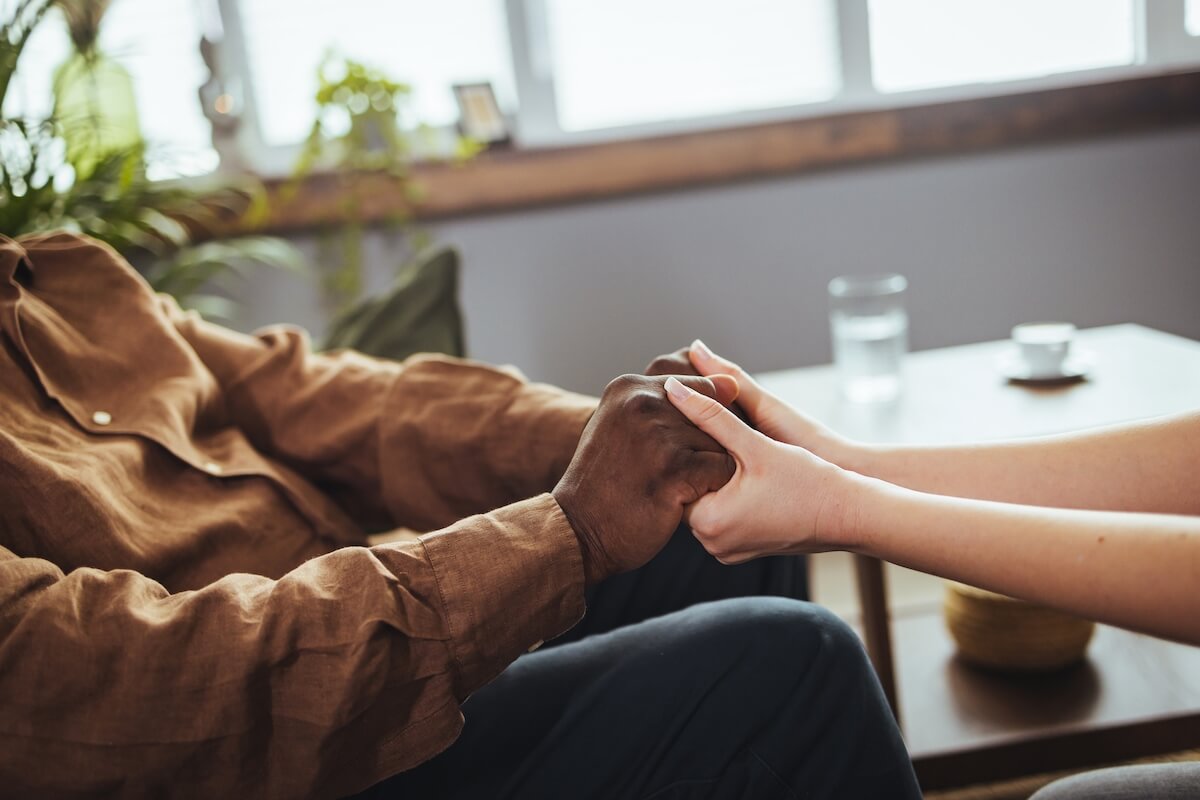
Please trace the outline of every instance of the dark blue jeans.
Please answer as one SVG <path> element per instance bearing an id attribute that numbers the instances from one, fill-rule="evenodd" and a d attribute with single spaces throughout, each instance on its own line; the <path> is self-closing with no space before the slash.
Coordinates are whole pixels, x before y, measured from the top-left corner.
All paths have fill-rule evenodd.
<path id="1" fill-rule="evenodd" d="M 677 605 L 689 592 L 679 576 L 695 577 L 693 560 L 706 572 L 713 562 L 683 530 L 669 548 L 679 559 L 659 577 L 666 585 L 644 580 L 660 572 L 658 563 L 612 587 L 602 586 L 589 600 L 601 622 L 586 620 L 576 637 L 522 657 L 493 682 L 475 693 L 464 705 L 466 728 L 457 742 L 430 762 L 378 785 L 365 796 L 405 798 L 765 798 L 920 798 L 910 761 L 859 639 L 841 621 L 820 607 L 795 599 L 761 596 L 711 601 L 712 586 L 694 588 L 706 602 L 654 616 L 631 587 L 643 586 L 650 595 Z M 603 631 L 613 604 L 650 618 Z M 726 573 L 736 585 L 737 572 Z"/>

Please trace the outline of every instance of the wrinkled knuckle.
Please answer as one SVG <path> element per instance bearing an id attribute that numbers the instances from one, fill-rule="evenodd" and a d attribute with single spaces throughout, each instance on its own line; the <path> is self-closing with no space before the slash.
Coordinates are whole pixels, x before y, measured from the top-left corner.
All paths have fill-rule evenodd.
<path id="1" fill-rule="evenodd" d="M 680 374 L 680 365 L 676 358 L 664 355 L 657 358 L 650 364 L 649 372 L 656 375 L 671 374 Z"/>
<path id="2" fill-rule="evenodd" d="M 641 384 L 641 377 L 630 373 L 626 373 L 611 380 L 606 387 L 605 392 L 606 395 L 622 393 L 627 392 Z"/>
<path id="3" fill-rule="evenodd" d="M 721 413 L 722 407 L 719 403 L 711 398 L 703 397 L 697 400 L 698 409 L 697 418 L 700 422 L 705 422 L 713 419 Z"/>
<path id="4" fill-rule="evenodd" d="M 643 389 L 639 389 L 628 394 L 624 401 L 624 407 L 626 411 L 639 415 L 648 415 L 656 412 L 661 408 L 662 400 L 656 393 Z"/>
<path id="5" fill-rule="evenodd" d="M 711 378 L 700 376 L 695 376 L 686 383 L 697 393 L 709 399 L 713 399 L 718 396 L 716 384 Z"/>

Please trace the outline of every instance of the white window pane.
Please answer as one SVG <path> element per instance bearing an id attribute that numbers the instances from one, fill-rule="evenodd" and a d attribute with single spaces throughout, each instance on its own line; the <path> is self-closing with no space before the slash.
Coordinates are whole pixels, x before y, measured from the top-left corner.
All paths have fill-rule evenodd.
<path id="1" fill-rule="evenodd" d="M 216 167 L 216 154 L 211 145 L 211 127 L 204 115 L 198 96 L 199 89 L 209 76 L 199 52 L 201 33 L 194 0 L 114 0 L 105 20 L 101 40 L 104 50 L 124 64 L 133 76 L 143 134 L 152 146 L 170 148 L 174 157 L 187 157 L 192 165 L 188 171 L 194 172 L 206 166 L 210 170 Z"/>
<path id="2" fill-rule="evenodd" d="M 3 109 L 3 116 L 8 119 L 22 118 L 39 120 L 49 118 L 53 107 L 52 81 L 55 70 L 71 55 L 71 44 L 62 20 L 55 11 L 51 11 L 29 38 L 19 58 L 16 71 L 10 84 Z"/>
<path id="3" fill-rule="evenodd" d="M 451 87 L 454 83 L 492 82 L 502 106 L 511 107 L 513 79 L 502 0 L 391 0 L 386 3 L 369 0 L 241 0 L 241 13 L 247 40 L 254 91 L 264 140 L 273 145 L 297 143 L 306 136 L 314 118 L 318 67 L 327 50 L 382 70 L 388 77 L 414 86 L 413 109 L 419 122 L 436 125 L 453 123 L 459 117 Z"/>
<path id="4" fill-rule="evenodd" d="M 559 121 L 565 130 L 581 130 L 791 105 L 829 99 L 839 88 L 835 21 L 830 0 L 609 0 L 547 0 L 548 23 Z"/>
<path id="5" fill-rule="evenodd" d="M 871 49 L 875 84 L 880 91 L 892 92 L 953 85 L 1014 80 L 1070 71 L 1134 63 L 1135 53 L 1134 0 L 870 0 Z"/>
<path id="6" fill-rule="evenodd" d="M 197 91 L 208 75 L 199 53 L 200 32 L 193 0 L 114 0 L 101 24 L 100 50 L 127 68 L 133 80 L 142 134 L 161 161 L 169 161 L 172 166 L 159 168 L 159 175 L 178 172 L 194 174 L 213 170 L 218 159 L 211 145 L 210 127 L 200 107 Z M 3 110 L 6 117 L 20 116 L 37 119 L 48 117 L 53 107 L 52 86 L 54 72 L 71 54 L 72 48 L 62 17 L 53 10 L 35 31 L 22 54 Z"/>
<path id="7" fill-rule="evenodd" d="M 1186 9 L 1186 27 L 1189 34 L 1195 36 L 1200 36 L 1200 0 L 1187 0 Z"/>

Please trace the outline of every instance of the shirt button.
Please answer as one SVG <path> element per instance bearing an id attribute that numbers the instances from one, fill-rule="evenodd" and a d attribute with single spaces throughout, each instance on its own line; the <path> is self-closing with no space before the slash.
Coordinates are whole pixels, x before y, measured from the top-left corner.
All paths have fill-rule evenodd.
<path id="1" fill-rule="evenodd" d="M 102 411 L 95 411 L 92 416 L 93 423 L 100 426 L 106 426 L 110 424 L 112 420 L 112 417 L 110 413 L 100 410 Z"/>
<path id="2" fill-rule="evenodd" d="M 222 474 L 224 470 L 222 466 L 214 462 L 209 461 L 203 465 L 203 469 L 211 475 L 218 475 Z"/>

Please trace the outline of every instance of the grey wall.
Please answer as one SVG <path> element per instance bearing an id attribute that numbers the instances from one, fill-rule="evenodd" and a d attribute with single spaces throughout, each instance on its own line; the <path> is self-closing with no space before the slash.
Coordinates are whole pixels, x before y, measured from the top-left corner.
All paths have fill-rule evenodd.
<path id="1" fill-rule="evenodd" d="M 895 270 L 910 277 L 911 344 L 917 349 L 998 338 L 1018 321 L 1055 318 L 1087 326 L 1132 321 L 1200 339 L 1200 128 L 942 159 L 895 163 L 745 184 L 446 222 L 434 227 L 437 238 L 458 245 L 465 258 L 463 296 L 471 355 L 484 360 L 517 364 L 531 377 L 594 393 L 613 375 L 639 369 L 656 353 L 678 348 L 697 336 L 754 371 L 817 363 L 830 359 L 824 290 L 829 277 L 845 272 Z M 259 273 L 250 289 L 244 328 L 273 321 L 294 321 L 319 331 L 322 322 L 312 290 L 300 281 Z M 393 243 L 375 233 L 368 244 L 374 286 L 384 285 Z"/>

